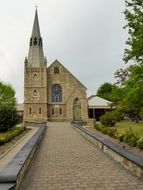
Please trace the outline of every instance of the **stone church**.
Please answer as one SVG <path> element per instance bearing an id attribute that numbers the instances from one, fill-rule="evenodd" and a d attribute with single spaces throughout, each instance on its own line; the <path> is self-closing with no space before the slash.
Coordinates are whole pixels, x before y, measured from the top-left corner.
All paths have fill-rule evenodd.
<path id="1" fill-rule="evenodd" d="M 47 67 L 47 60 L 44 56 L 43 49 L 43 42 L 41 37 L 37 9 L 35 15 L 32 33 L 30 40 L 28 57 L 25 58 L 24 81 L 24 122 L 35 122 L 39 123 L 48 121 L 67 121 L 80 120 L 87 121 L 87 102 L 86 87 L 77 79 L 56 59 L 51 65 Z"/>

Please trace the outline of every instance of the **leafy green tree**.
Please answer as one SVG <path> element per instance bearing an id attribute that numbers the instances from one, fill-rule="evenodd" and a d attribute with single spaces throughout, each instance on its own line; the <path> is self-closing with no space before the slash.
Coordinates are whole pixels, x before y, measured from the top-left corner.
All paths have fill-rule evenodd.
<path id="1" fill-rule="evenodd" d="M 114 104 L 115 105 L 117 106 L 123 99 L 124 91 L 124 89 L 119 87 L 115 85 L 114 85 L 111 92 L 110 97 L 111 100 Z"/>
<path id="2" fill-rule="evenodd" d="M 5 84 L 1 82 L 0 83 L 0 131 L 6 131 L 15 125 L 18 121 L 18 117 L 16 107 L 16 103 L 15 92 L 13 88 L 9 85 Z"/>
<path id="3" fill-rule="evenodd" d="M 123 28 L 128 28 L 129 37 L 126 42 L 127 46 L 127 47 L 124 52 L 124 56 L 123 60 L 127 63 L 129 60 L 133 60 L 139 64 L 143 64 L 143 0 L 125 0 L 126 6 L 126 8 L 124 12 L 126 21 L 127 21 L 127 25 Z"/>
<path id="4" fill-rule="evenodd" d="M 112 91 L 113 85 L 112 84 L 107 82 L 107 83 L 102 84 L 98 89 L 97 92 L 97 96 L 99 96 L 100 97 L 108 100 L 111 101 L 110 95 Z"/>
<path id="5" fill-rule="evenodd" d="M 110 83 L 105 83 L 101 85 L 97 91 L 97 96 L 98 96 L 107 100 L 112 101 L 115 105 L 120 101 L 121 101 L 123 95 L 122 90 L 123 89 L 119 87 Z"/>
<path id="6" fill-rule="evenodd" d="M 129 70 L 129 79 L 126 81 L 124 91 L 124 95 L 123 102 L 125 110 L 129 113 L 131 113 L 133 114 L 135 119 L 137 123 L 140 115 L 141 115 L 143 107 L 143 65 L 133 65 L 131 66 L 130 66 L 128 70 Z"/>
<path id="7" fill-rule="evenodd" d="M 15 92 L 13 88 L 9 85 L 7 84 L 2 83 L 4 82 L 0 82 L 0 107 L 5 106 L 11 107 L 13 108 L 15 107 L 16 109 L 16 103 Z"/>
<path id="8" fill-rule="evenodd" d="M 114 84 L 120 85 L 118 86 L 123 87 L 125 84 L 125 82 L 128 78 L 128 69 L 123 69 L 122 68 L 118 69 L 114 74 L 114 76 L 117 80 L 118 81 Z"/>

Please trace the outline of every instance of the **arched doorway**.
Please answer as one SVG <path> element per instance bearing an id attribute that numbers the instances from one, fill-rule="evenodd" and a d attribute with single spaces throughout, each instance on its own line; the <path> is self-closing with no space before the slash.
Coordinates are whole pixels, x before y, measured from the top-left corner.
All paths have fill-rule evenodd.
<path id="1" fill-rule="evenodd" d="M 76 121 L 81 120 L 81 103 L 79 99 L 77 98 L 75 98 L 73 102 L 73 120 Z"/>

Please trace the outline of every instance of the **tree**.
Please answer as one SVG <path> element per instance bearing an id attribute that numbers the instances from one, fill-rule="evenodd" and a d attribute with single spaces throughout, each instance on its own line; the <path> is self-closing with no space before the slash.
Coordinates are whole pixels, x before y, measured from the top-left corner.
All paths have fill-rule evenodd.
<path id="1" fill-rule="evenodd" d="M 98 89 L 97 92 L 97 96 L 99 96 L 100 97 L 108 100 L 111 101 L 110 95 L 112 91 L 113 85 L 112 84 L 107 82 L 107 83 L 102 84 Z"/>
<path id="2" fill-rule="evenodd" d="M 127 47 L 124 52 L 124 56 L 123 60 L 124 60 L 126 64 L 129 60 L 133 60 L 136 62 L 141 65 L 143 64 L 143 1 L 141 0 L 127 0 L 125 1 L 126 5 L 126 8 L 124 12 L 126 21 L 127 21 L 127 25 L 123 28 L 128 28 L 129 37 L 126 42 L 127 46 Z"/>
<path id="3" fill-rule="evenodd" d="M 5 84 L 2 82 L 0 82 L 0 107 L 5 106 L 11 107 L 13 108 L 15 107 L 16 109 L 16 104 L 15 91 L 10 85 L 6 84 Z"/>
<path id="4" fill-rule="evenodd" d="M 140 115 L 141 115 L 143 107 L 143 65 L 133 65 L 131 66 L 130 66 L 128 70 L 129 70 L 129 79 L 126 81 L 124 91 L 124 97 L 123 101 L 124 105 L 125 108 L 128 113 L 132 113 L 132 114 L 136 120 L 137 123 Z"/>
<path id="5" fill-rule="evenodd" d="M 125 85 L 125 82 L 128 78 L 128 69 L 123 69 L 122 68 L 118 69 L 114 74 L 114 77 L 117 78 L 117 82 L 114 84 L 116 84 L 122 87 L 123 86 Z"/>
<path id="6" fill-rule="evenodd" d="M 10 128 L 14 126 L 18 121 L 18 117 L 16 109 L 16 103 L 15 92 L 13 88 L 9 85 L 5 84 L 1 82 L 0 83 L 0 131 L 6 131 Z"/>
<path id="7" fill-rule="evenodd" d="M 121 101 L 123 93 L 122 95 L 122 89 L 114 84 L 109 83 L 105 83 L 101 85 L 97 91 L 97 96 L 101 97 L 102 98 L 106 99 L 113 102 L 115 105 L 120 101 Z"/>

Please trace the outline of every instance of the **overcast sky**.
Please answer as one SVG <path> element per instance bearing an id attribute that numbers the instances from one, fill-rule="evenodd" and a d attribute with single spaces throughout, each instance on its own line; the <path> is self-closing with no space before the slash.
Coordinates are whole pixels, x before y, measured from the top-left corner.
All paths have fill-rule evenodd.
<path id="1" fill-rule="evenodd" d="M 127 37 L 127 31 L 123 30 L 125 23 L 123 12 L 125 8 L 125 0 L 39 0 L 38 5 L 38 11 L 41 33 L 44 45 L 44 51 L 49 66 L 56 58 L 74 75 L 87 87 L 88 91 L 87 90 L 88 95 L 95 94 L 99 86 L 105 82 L 115 82 L 114 73 L 119 67 L 125 67 L 123 61 L 122 61 L 125 44 Z M 18 102 L 23 102 L 24 57 L 28 55 L 29 41 L 31 35 L 35 11 L 36 0 L 26 0 L 22 1 L 16 0 L 8 1 L 10 0 L 0 0 L 0 76 L 0 80 L 10 83 L 15 89 Z"/>

